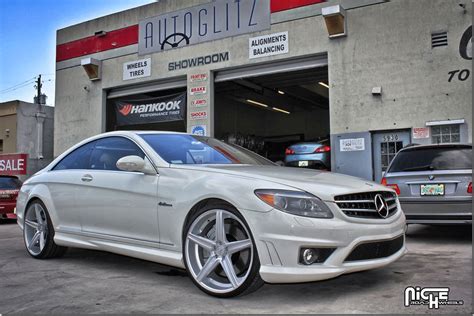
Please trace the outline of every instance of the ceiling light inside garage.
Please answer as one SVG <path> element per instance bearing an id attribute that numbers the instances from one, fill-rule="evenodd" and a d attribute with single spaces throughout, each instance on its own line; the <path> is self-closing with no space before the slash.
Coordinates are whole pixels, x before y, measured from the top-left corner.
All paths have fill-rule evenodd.
<path id="1" fill-rule="evenodd" d="M 280 90 L 278 90 L 278 93 L 282 95 L 283 95 L 285 94 L 286 93 Z"/>
<path id="2" fill-rule="evenodd" d="M 319 86 L 320 85 L 329 89 L 329 85 L 324 82 L 320 81 L 322 82 L 319 82 Z"/>
<path id="3" fill-rule="evenodd" d="M 287 114 L 291 114 L 290 112 L 276 107 L 272 107 L 273 110 L 283 113 Z"/>
<path id="4" fill-rule="evenodd" d="M 269 106 L 263 103 L 258 102 L 250 99 L 247 99 L 246 102 L 256 105 L 263 107 L 268 108 Z"/>

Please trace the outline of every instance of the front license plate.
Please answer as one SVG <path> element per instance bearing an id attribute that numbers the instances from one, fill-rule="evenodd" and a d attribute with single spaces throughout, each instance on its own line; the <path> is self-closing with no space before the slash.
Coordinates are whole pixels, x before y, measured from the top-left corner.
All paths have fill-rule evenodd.
<path id="1" fill-rule="evenodd" d="M 445 194 L 444 189 L 444 184 L 427 184 L 425 185 L 421 185 L 421 196 L 441 196 Z"/>
<path id="2" fill-rule="evenodd" d="M 308 165 L 308 161 L 299 161 L 298 164 L 299 167 L 307 167 Z"/>

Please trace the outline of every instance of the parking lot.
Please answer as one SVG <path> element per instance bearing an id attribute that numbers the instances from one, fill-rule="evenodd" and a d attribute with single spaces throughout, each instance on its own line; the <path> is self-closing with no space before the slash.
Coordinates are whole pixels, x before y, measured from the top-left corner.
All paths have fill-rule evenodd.
<path id="1" fill-rule="evenodd" d="M 470 313 L 472 292 L 472 253 L 471 249 L 472 239 L 471 226 L 430 226 L 414 225 L 409 227 L 407 241 L 409 253 L 399 261 L 385 268 L 342 276 L 332 280 L 311 283 L 287 285 L 266 285 L 258 291 L 247 296 L 230 299 L 217 299 L 206 295 L 197 289 L 183 271 L 158 264 L 108 253 L 75 249 L 69 249 L 64 258 L 44 261 L 32 259 L 25 251 L 20 229 L 14 221 L 0 223 L 0 272 L 2 277 L 0 284 L 0 314 L 17 313 L 127 313 L 131 312 L 152 313 L 390 313 Z M 416 306 L 404 307 L 404 289 L 408 286 L 432 287 L 445 286 L 450 287 L 449 300 L 464 300 L 464 306 L 441 306 L 439 310 L 429 310 L 427 306 Z"/>

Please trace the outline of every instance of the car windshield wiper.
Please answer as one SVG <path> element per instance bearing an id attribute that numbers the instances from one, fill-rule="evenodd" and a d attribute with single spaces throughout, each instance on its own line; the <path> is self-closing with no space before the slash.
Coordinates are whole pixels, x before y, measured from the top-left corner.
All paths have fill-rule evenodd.
<path id="1" fill-rule="evenodd" d="M 407 168 L 406 168 L 401 171 L 416 171 L 431 170 L 435 170 L 435 168 L 431 165 L 422 165 L 424 166 L 419 166 Z"/>

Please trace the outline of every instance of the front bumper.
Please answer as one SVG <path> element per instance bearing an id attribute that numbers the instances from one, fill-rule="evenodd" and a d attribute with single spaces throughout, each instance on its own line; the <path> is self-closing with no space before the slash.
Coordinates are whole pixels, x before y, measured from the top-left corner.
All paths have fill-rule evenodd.
<path id="1" fill-rule="evenodd" d="M 291 283 L 317 281 L 336 277 L 343 274 L 381 267 L 397 260 L 406 253 L 405 241 L 398 251 L 387 257 L 366 260 L 350 261 L 345 260 L 358 245 L 369 242 L 391 240 L 404 235 L 406 225 L 403 213 L 400 209 L 395 215 L 387 219 L 371 220 L 352 219 L 342 214 L 334 203 L 328 203 L 335 217 L 331 219 L 317 219 L 294 216 L 274 209 L 270 213 L 245 212 L 249 224 L 254 236 L 261 265 L 260 274 L 263 280 L 269 283 Z M 310 265 L 299 264 L 299 252 L 302 247 L 321 248 L 329 247 L 337 249 L 322 263 L 317 263 Z"/>

